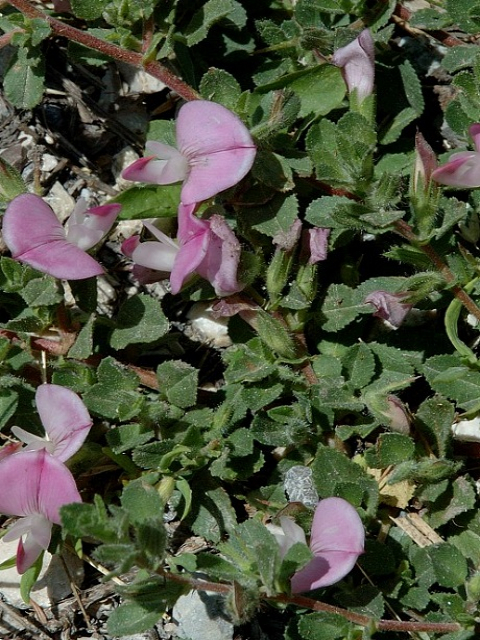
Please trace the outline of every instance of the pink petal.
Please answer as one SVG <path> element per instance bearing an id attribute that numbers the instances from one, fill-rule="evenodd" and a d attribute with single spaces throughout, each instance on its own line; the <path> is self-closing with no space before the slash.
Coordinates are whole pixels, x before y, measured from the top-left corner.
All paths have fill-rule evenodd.
<path id="1" fill-rule="evenodd" d="M 314 558 L 302 569 L 293 576 L 291 580 L 292 593 L 299 593 L 329 586 L 339 581 L 349 573 L 355 565 L 359 554 L 347 552 L 326 552 L 319 556 Z"/>
<path id="2" fill-rule="evenodd" d="M 172 269 L 170 279 L 172 293 L 177 294 L 181 289 L 185 280 L 193 273 L 204 258 L 207 252 L 209 244 L 209 235 L 207 231 L 205 234 L 195 236 L 181 247 L 176 256 Z"/>
<path id="3" fill-rule="evenodd" d="M 63 462 L 77 452 L 85 440 L 92 425 L 92 420 L 86 407 L 78 395 L 69 389 L 56 384 L 43 384 L 36 389 L 36 404 L 39 415 L 49 440 L 55 444 L 53 455 Z"/>
<path id="4" fill-rule="evenodd" d="M 141 242 L 133 252 L 131 257 L 134 262 L 140 266 L 159 271 L 170 272 L 173 268 L 179 249 L 173 246 L 154 241 L 149 241 L 145 242 Z"/>
<path id="5" fill-rule="evenodd" d="M 180 151 L 189 161 L 190 173 L 182 189 L 181 200 L 183 204 L 203 201 L 238 183 L 250 170 L 256 154 L 256 148 L 249 132 L 243 123 L 233 112 L 214 102 L 198 100 L 184 104 L 179 111 L 176 124 L 177 144 Z"/>
<path id="6" fill-rule="evenodd" d="M 28 264 L 34 268 L 60 279 L 83 279 L 104 273 L 103 269 L 93 258 L 77 247 L 67 242 L 64 230 L 51 208 L 40 198 L 32 194 L 22 194 L 14 199 L 8 206 L 3 218 L 3 237 L 6 245 L 12 253 L 12 257 Z"/>
<path id="7" fill-rule="evenodd" d="M 332 230 L 326 228 L 317 227 L 308 230 L 309 236 L 309 245 L 310 253 L 309 264 L 316 264 L 317 262 L 326 260 L 328 249 L 328 239 Z"/>
<path id="8" fill-rule="evenodd" d="M 178 230 L 177 237 L 181 245 L 183 245 L 196 236 L 204 234 L 209 230 L 209 222 L 201 219 L 194 215 L 196 204 L 194 203 L 187 205 L 180 203 L 178 210 Z"/>
<path id="9" fill-rule="evenodd" d="M 96 207 L 81 211 L 81 213 L 76 210 L 78 206 L 78 202 L 69 219 L 66 236 L 68 241 L 74 244 L 85 251 L 96 245 L 109 231 L 116 219 L 121 209 L 121 205 L 115 203 Z"/>
<path id="10" fill-rule="evenodd" d="M 341 579 L 350 572 L 364 548 L 364 529 L 361 520 L 353 506 L 341 498 L 332 497 L 323 500 L 318 503 L 313 520 L 310 547 L 315 557 L 307 566 L 295 574 L 292 578 L 292 592 L 297 593 L 333 584 Z"/>
<path id="11" fill-rule="evenodd" d="M 23 194 L 13 199 L 6 209 L 3 219 L 3 238 L 14 258 L 21 258 L 24 254 L 53 242 L 65 240 L 65 234 L 64 229 L 51 208 L 38 196 L 31 194 Z"/>
<path id="12" fill-rule="evenodd" d="M 375 308 L 374 316 L 378 317 L 386 321 L 395 328 L 400 327 L 413 305 L 409 303 L 402 302 L 409 294 L 403 293 L 392 294 L 386 291 L 378 290 L 369 294 L 363 302 L 372 304 Z"/>
<path id="13" fill-rule="evenodd" d="M 27 535 L 25 543 L 20 538 L 17 549 L 16 562 L 16 567 L 19 574 L 22 574 L 33 565 L 40 555 L 49 545 L 50 541 L 48 541 L 46 548 L 39 545 L 32 536 Z M 50 526 L 50 535 L 51 533 L 51 524 Z"/>
<path id="14" fill-rule="evenodd" d="M 420 178 L 424 189 L 427 188 L 431 181 L 433 173 L 438 166 L 436 157 L 434 152 L 421 133 L 417 131 L 415 138 L 415 166 L 413 179 L 414 179 L 415 192 L 419 187 L 418 183 Z"/>
<path id="15" fill-rule="evenodd" d="M 140 236 L 135 235 L 124 240 L 121 246 L 121 250 L 123 254 L 129 258 L 132 258 L 133 251 L 137 248 L 140 243 Z"/>
<path id="16" fill-rule="evenodd" d="M 332 61 L 335 65 L 342 68 L 343 76 L 349 92 L 357 91 L 359 100 L 363 100 L 373 92 L 374 82 L 374 43 L 370 31 L 366 28 L 359 36 L 348 45 L 337 50 L 333 56 Z"/>
<path id="17" fill-rule="evenodd" d="M 471 125 L 469 129 L 469 133 L 473 140 L 477 152 L 480 152 L 480 123 L 475 123 Z"/>
<path id="18" fill-rule="evenodd" d="M 453 154 L 445 165 L 442 165 L 432 172 L 432 179 L 441 184 L 451 186 L 472 188 L 480 186 L 480 152 L 474 152 L 466 151 Z"/>
<path id="19" fill-rule="evenodd" d="M 241 252 L 240 244 L 235 235 L 222 216 L 214 215 L 209 219 L 210 227 L 209 244 L 205 256 L 195 270 L 212 284 L 218 297 L 227 296 L 240 291 L 244 288 L 243 284 L 238 282 L 237 275 Z"/>
<path id="20" fill-rule="evenodd" d="M 46 449 L 48 453 L 53 454 L 55 447 L 54 443 L 39 436 L 33 434 L 17 426 L 12 426 L 11 429 L 13 435 L 27 445 L 23 450 L 35 451 L 41 449 Z"/>
<path id="21" fill-rule="evenodd" d="M 181 201 L 185 204 L 204 201 L 235 185 L 251 170 L 256 152 L 254 148 L 245 148 L 231 149 L 227 151 L 218 151 L 214 153 L 195 157 L 190 164 L 190 173 L 181 191 Z"/>
<path id="22" fill-rule="evenodd" d="M 64 504 L 81 501 L 73 476 L 63 463 L 43 450 L 38 451 L 22 451 L 7 457 L 0 462 L 0 487 L 6 487 L 10 490 L 0 492 L 0 513 L 7 515 L 28 516 L 34 514 L 41 514 L 51 522 L 60 523 L 59 514 L 59 508 Z"/>
<path id="23" fill-rule="evenodd" d="M 188 160 L 175 148 L 156 141 L 148 141 L 146 144 L 146 150 L 147 156 L 136 161 L 122 172 L 122 177 L 127 180 L 144 182 L 163 185 L 182 181 L 188 176 Z"/>
<path id="24" fill-rule="evenodd" d="M 50 543 L 52 524 L 43 516 L 39 514 L 34 514 L 19 519 L 7 532 L 3 538 L 7 542 L 15 539 L 21 535 L 17 549 L 16 565 L 18 573 L 23 574 L 38 558 L 42 551 L 47 549 Z M 25 540 L 22 539 L 25 535 Z"/>

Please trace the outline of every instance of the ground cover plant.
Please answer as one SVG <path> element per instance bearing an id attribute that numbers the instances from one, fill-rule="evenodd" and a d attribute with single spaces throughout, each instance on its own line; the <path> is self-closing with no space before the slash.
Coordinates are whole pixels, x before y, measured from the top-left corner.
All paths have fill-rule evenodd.
<path id="1" fill-rule="evenodd" d="M 90 568 L 88 581 L 115 583 L 119 598 L 107 621 L 110 638 L 152 630 L 185 592 L 217 593 L 237 636 L 317 640 L 393 638 L 464 640 L 477 637 L 480 590 L 479 442 L 480 202 L 480 3 L 468 0 L 394 2 L 390 0 L 56 0 L 52 3 L 6 0 L 0 7 L 2 91 L 0 149 L 0 197 L 3 212 L 0 272 L 0 508 L 3 543 L 18 539 L 17 553 L 0 566 L 19 570 L 23 597 L 35 610 L 35 587 L 45 553 L 76 553 Z M 60 190 L 70 198 L 65 210 L 54 199 Z M 215 336 L 204 336 L 206 322 L 215 325 Z"/>

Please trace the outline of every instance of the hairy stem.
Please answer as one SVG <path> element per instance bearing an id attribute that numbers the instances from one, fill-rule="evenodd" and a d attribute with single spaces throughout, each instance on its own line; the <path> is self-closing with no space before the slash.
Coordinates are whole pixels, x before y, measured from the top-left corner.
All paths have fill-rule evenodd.
<path id="1" fill-rule="evenodd" d="M 303 596 L 293 595 L 279 595 L 269 597 L 264 595 L 263 600 L 290 605 L 294 605 L 315 611 L 332 613 L 340 616 L 360 626 L 366 627 L 373 626 L 379 630 L 412 633 L 416 632 L 445 633 L 459 631 L 463 628 L 457 623 L 442 623 L 416 622 L 392 620 L 376 620 L 364 615 L 356 613 Z M 210 582 L 191 578 L 185 575 L 174 574 L 159 568 L 158 573 L 170 580 L 184 584 L 192 589 L 228 595 L 232 590 L 232 586 L 228 584 Z"/>
<path id="2" fill-rule="evenodd" d="M 47 15 L 26 0 L 5 0 L 29 18 L 37 18 L 45 20 L 56 35 L 61 36 L 120 61 L 145 70 L 149 74 L 158 79 L 184 99 L 189 101 L 201 98 L 197 92 L 158 61 L 144 61 L 143 54 L 125 49 L 119 46 L 100 39 L 85 31 L 80 30 Z"/>
<path id="3" fill-rule="evenodd" d="M 433 264 L 438 271 L 444 278 L 447 283 L 451 285 L 450 289 L 454 295 L 468 311 L 476 318 L 480 321 L 480 309 L 469 295 L 460 286 L 453 284 L 456 280 L 455 276 L 444 261 L 436 252 L 430 244 L 425 245 L 421 244 L 409 225 L 402 220 L 400 220 L 395 223 L 396 232 L 410 242 L 414 246 L 423 251 Z"/>

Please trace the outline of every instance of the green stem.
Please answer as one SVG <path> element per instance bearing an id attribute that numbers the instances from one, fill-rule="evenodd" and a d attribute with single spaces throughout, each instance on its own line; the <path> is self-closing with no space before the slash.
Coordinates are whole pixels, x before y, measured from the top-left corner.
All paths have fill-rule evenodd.
<path id="1" fill-rule="evenodd" d="M 45 20 L 56 35 L 64 37 L 103 54 L 141 69 L 158 79 L 184 99 L 190 101 L 202 98 L 197 92 L 158 61 L 145 61 L 142 54 L 125 49 L 119 46 L 100 39 L 85 31 L 80 30 L 47 15 L 32 5 L 26 0 L 5 0 L 28 18 L 35 18 Z"/>

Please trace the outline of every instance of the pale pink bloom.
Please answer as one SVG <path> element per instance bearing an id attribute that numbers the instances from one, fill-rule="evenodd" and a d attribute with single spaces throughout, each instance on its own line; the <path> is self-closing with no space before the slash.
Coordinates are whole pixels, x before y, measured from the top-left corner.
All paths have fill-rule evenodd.
<path id="1" fill-rule="evenodd" d="M 62 226 L 51 208 L 38 196 L 31 194 L 22 194 L 12 200 L 8 206 L 3 218 L 3 238 L 13 257 L 44 273 L 60 279 L 82 279 L 102 274 L 103 269 L 96 260 L 86 253 L 105 236 L 113 224 L 121 208 L 120 204 L 111 204 L 87 209 L 84 201 L 79 201 L 73 211 L 66 229 Z"/>
<path id="2" fill-rule="evenodd" d="M 434 152 L 421 133 L 417 131 L 415 138 L 415 162 L 413 178 L 413 182 L 414 192 L 418 192 L 421 188 L 424 191 L 428 191 L 433 174 L 437 167 L 437 160 Z"/>
<path id="3" fill-rule="evenodd" d="M 0 513 L 10 516 L 17 516 L 21 517 L 2 538 L 6 543 L 19 538 L 16 562 L 18 572 L 23 573 L 35 562 L 43 550 L 47 549 L 50 543 L 52 524 L 60 524 L 59 510 L 62 505 L 82 501 L 72 475 L 68 469 L 59 459 L 52 456 L 43 449 L 38 451 L 22 451 L 6 457 L 0 461 L 0 485 L 3 489 L 0 493 Z"/>
<path id="4" fill-rule="evenodd" d="M 334 54 L 332 58 L 332 63 L 341 68 L 343 76 L 349 92 L 357 91 L 358 99 L 360 102 L 373 93 L 374 83 L 374 41 L 368 28 L 361 32 L 359 36 L 349 44 L 338 49 Z"/>
<path id="5" fill-rule="evenodd" d="M 35 399 L 38 412 L 46 434 L 44 438 L 35 435 L 17 426 L 11 428 L 12 433 L 20 440 L 27 444 L 24 450 L 34 450 L 45 449 L 53 456 L 64 462 L 80 449 L 87 436 L 92 425 L 92 420 L 86 407 L 78 395 L 69 389 L 55 384 L 43 384 L 37 388 Z"/>
<path id="6" fill-rule="evenodd" d="M 374 316 L 378 317 L 387 322 L 394 328 L 400 327 L 413 305 L 402 301 L 409 295 L 405 292 L 393 294 L 383 290 L 378 290 L 371 293 L 364 299 L 364 303 L 369 303 L 373 305 L 375 309 Z"/>
<path id="7" fill-rule="evenodd" d="M 332 585 L 347 575 L 353 568 L 358 558 L 364 551 L 364 529 L 361 519 L 353 506 L 342 498 L 331 497 L 320 501 L 315 511 L 310 539 L 310 548 L 314 557 L 304 568 L 294 574 L 291 580 L 292 593 L 298 593 Z"/>
<path id="8" fill-rule="evenodd" d="M 331 497 L 321 500 L 318 504 L 315 511 L 309 545 L 314 557 L 305 567 L 294 574 L 291 580 L 292 593 L 299 593 L 332 585 L 347 575 L 353 568 L 359 556 L 364 550 L 364 527 L 354 507 L 343 498 Z M 285 556 L 289 548 L 298 542 L 305 543 L 305 535 L 303 529 L 289 518 L 280 518 L 281 527 L 268 527 L 279 543 L 281 558 Z"/>
<path id="9" fill-rule="evenodd" d="M 122 251 L 138 265 L 147 269 L 170 273 L 171 292 L 175 294 L 180 291 L 184 283 L 192 274 L 196 273 L 210 282 L 218 296 L 226 296 L 240 291 L 245 286 L 236 279 L 241 250 L 238 240 L 221 215 L 214 215 L 208 220 L 200 219 L 194 215 L 195 204 L 186 206 L 180 204 L 178 219 L 178 244 L 149 223 L 143 222 L 158 241 L 142 242 L 135 236 L 122 243 Z M 137 271 L 136 275 L 143 281 L 152 281 L 151 272 L 147 273 Z"/>
<path id="10" fill-rule="evenodd" d="M 480 122 L 470 125 L 469 132 L 473 140 L 476 151 L 464 151 L 452 154 L 446 164 L 442 165 L 433 171 L 432 175 L 432 179 L 441 184 L 449 186 L 472 188 L 480 186 Z"/>
<path id="11" fill-rule="evenodd" d="M 326 260 L 328 249 L 328 241 L 331 231 L 329 228 L 324 228 L 316 227 L 308 230 L 308 237 L 310 253 L 309 264 L 316 264 L 317 262 Z"/>
<path id="12" fill-rule="evenodd" d="M 159 184 L 182 182 L 181 202 L 186 205 L 206 200 L 238 183 L 249 171 L 255 158 L 256 148 L 248 130 L 240 119 L 232 112 L 221 105 L 209 101 L 197 100 L 183 104 L 179 111 L 176 122 L 176 136 L 177 148 L 155 141 L 147 141 L 146 146 L 147 156 L 138 160 L 124 170 L 122 177 L 128 180 Z"/>

